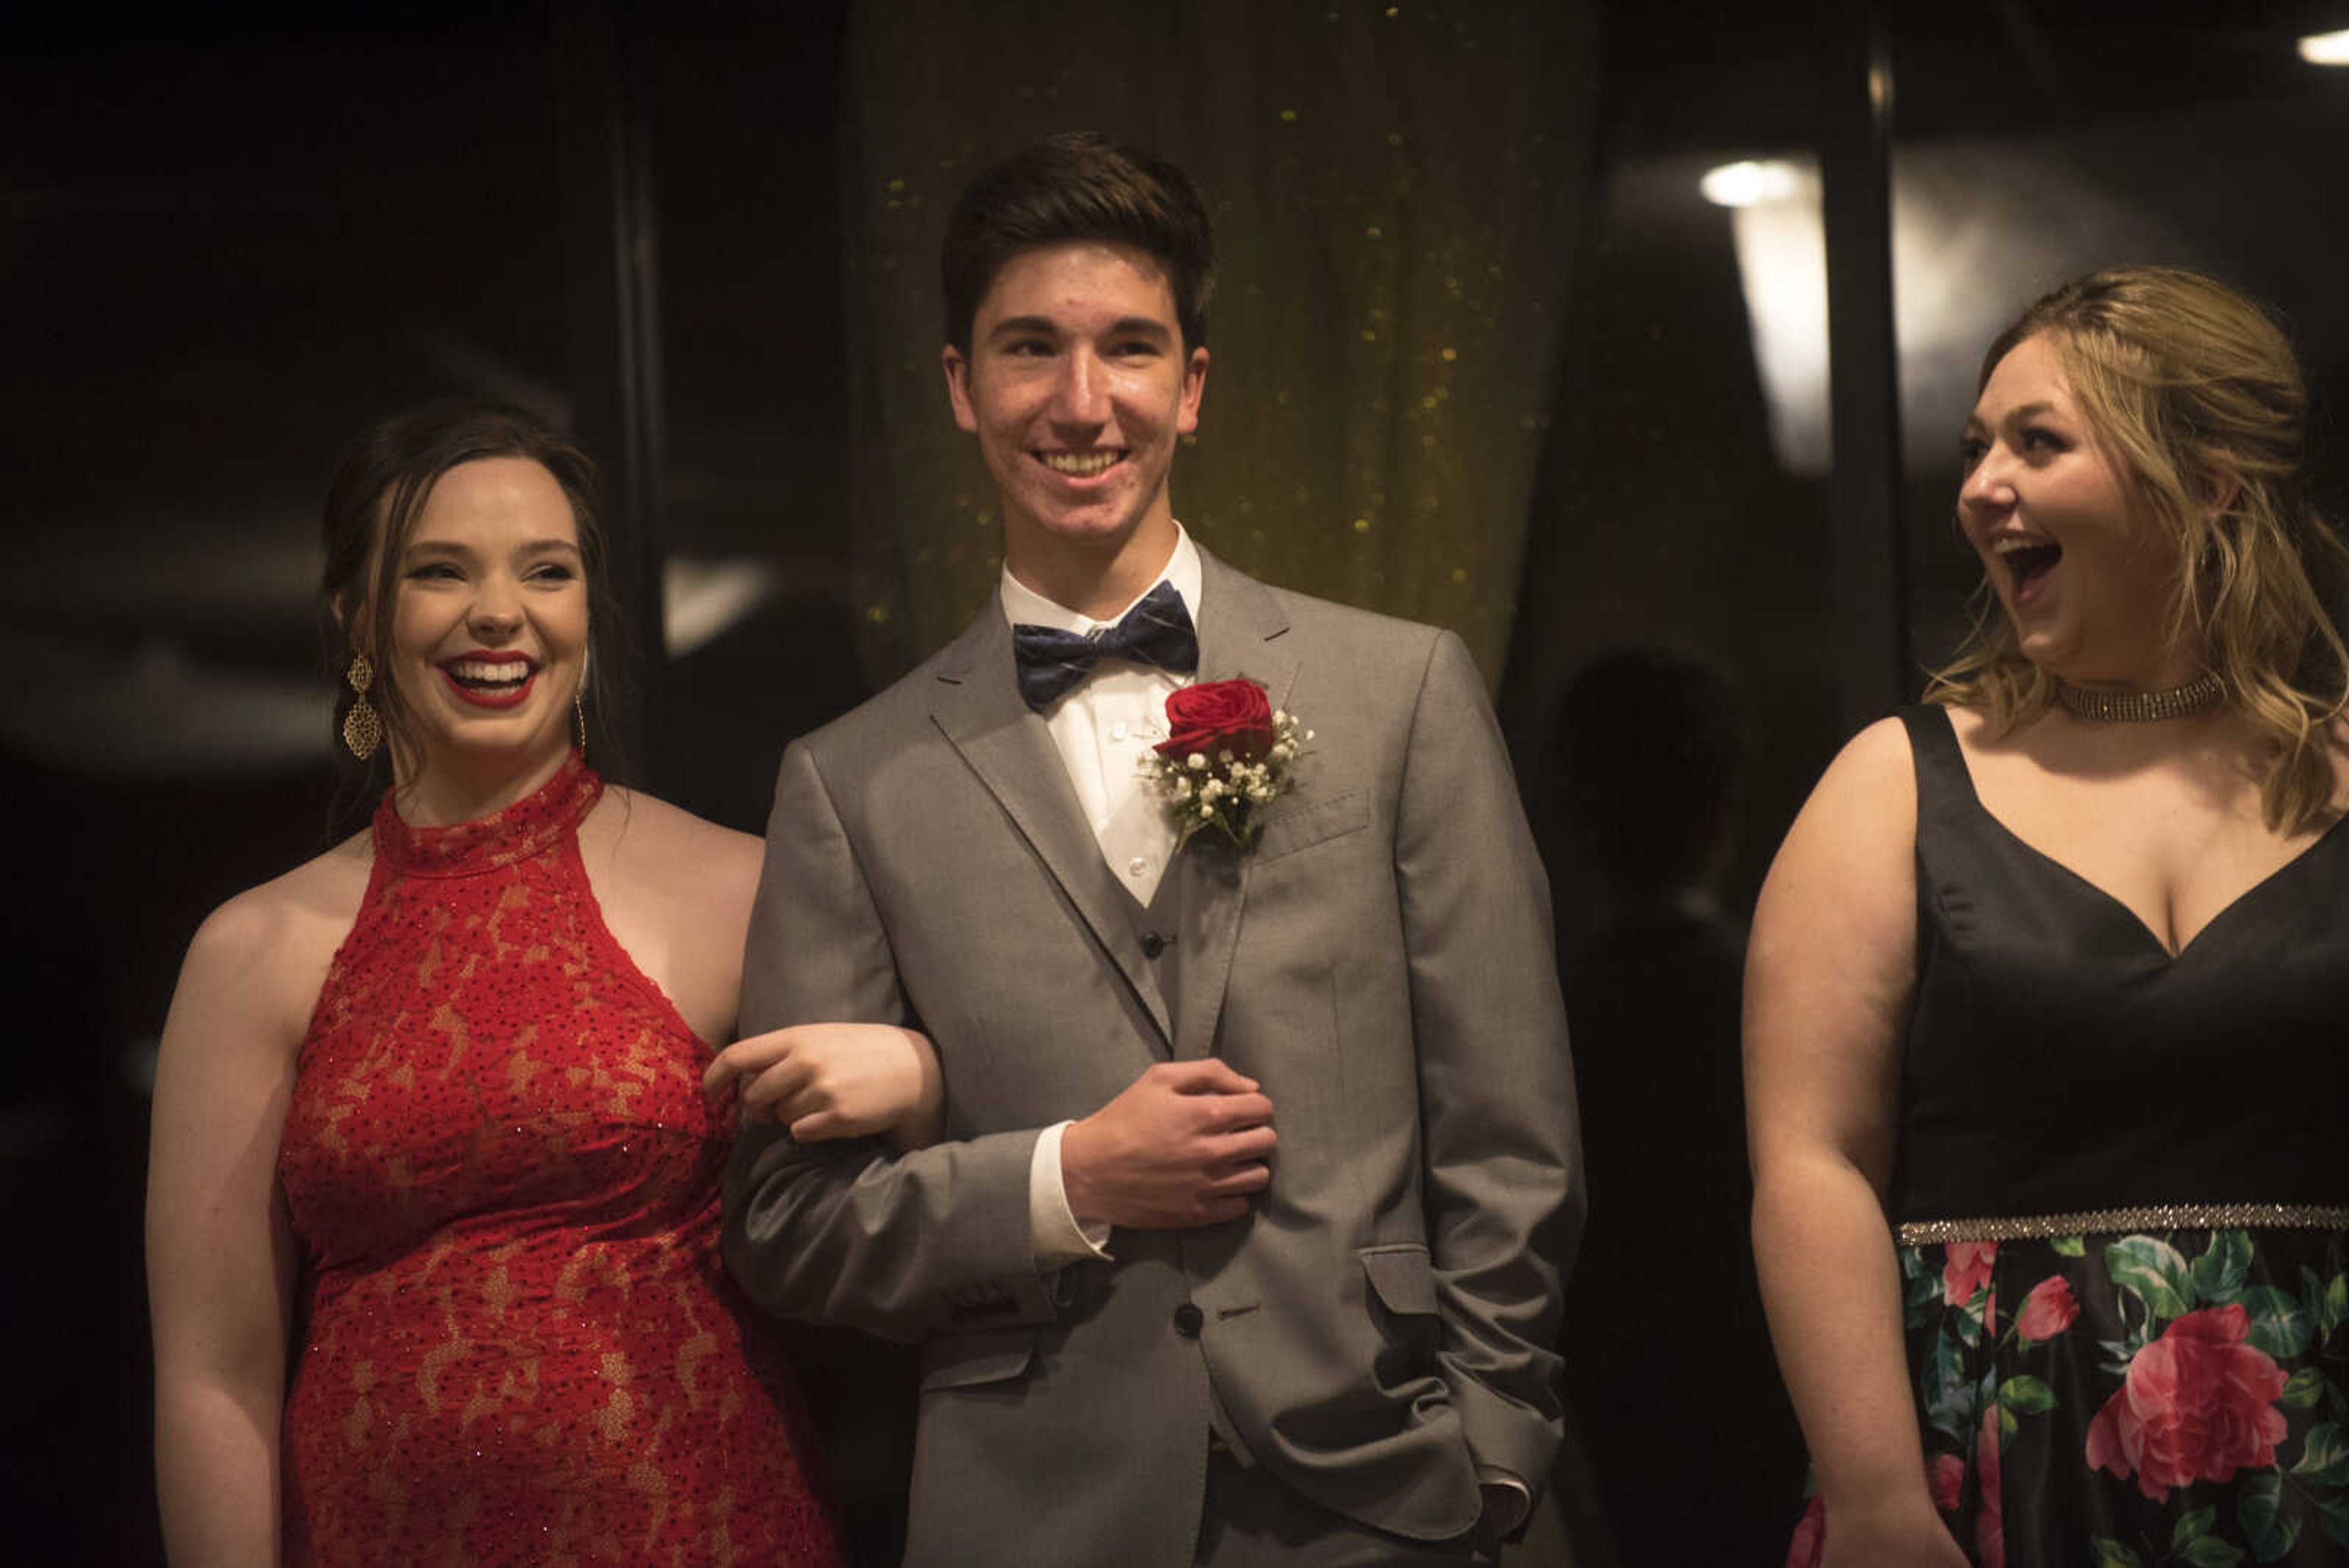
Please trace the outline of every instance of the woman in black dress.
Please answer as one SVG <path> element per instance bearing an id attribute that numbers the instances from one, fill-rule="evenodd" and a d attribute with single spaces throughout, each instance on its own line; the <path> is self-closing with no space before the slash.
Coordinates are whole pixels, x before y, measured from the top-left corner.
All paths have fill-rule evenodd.
<path id="1" fill-rule="evenodd" d="M 2134 267 L 2090 275 L 2042 299 L 1991 348 L 1966 434 L 1958 525 L 1982 559 L 1991 598 L 1974 638 L 1916 709 L 1864 730 L 1834 763 L 1785 841 L 1751 932 L 1745 1026 L 1757 1260 L 1779 1359 L 1811 1449 L 1817 1486 L 1789 1560 L 1838 1568 L 2349 1563 L 2349 844 L 2336 826 L 2349 794 L 2349 665 L 2337 619 L 2344 553 L 2307 500 L 2304 386 L 2285 338 L 2257 306 L 2207 277 Z"/>

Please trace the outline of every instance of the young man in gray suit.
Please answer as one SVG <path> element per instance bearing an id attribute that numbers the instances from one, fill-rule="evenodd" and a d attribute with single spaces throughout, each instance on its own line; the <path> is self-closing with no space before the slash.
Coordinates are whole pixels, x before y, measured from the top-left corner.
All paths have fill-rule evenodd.
<path id="1" fill-rule="evenodd" d="M 1542 876 L 1478 675 L 1454 636 L 1267 587 L 1202 552 L 1173 517 L 1168 476 L 1178 437 L 1195 428 L 1208 367 L 1209 219 L 1182 171 L 1097 137 L 1043 140 L 978 177 L 957 203 L 945 245 L 947 396 L 1000 488 L 1005 533 L 1001 592 L 957 640 L 884 693 L 785 753 L 745 968 L 744 1031 L 833 1019 L 906 1023 L 932 1036 L 945 1080 L 945 1136 L 913 1152 L 746 1128 L 727 1178 L 727 1260 L 769 1310 L 920 1343 L 923 1369 L 906 1563 L 916 1566 L 1475 1563 L 1523 1515 L 1558 1442 L 1557 1305 L 1582 1213 L 1571 1081 Z M 1247 679 L 1312 737 L 1239 844 L 1206 831 L 1183 841 L 1139 768 L 1167 733 L 1166 698 L 1183 684 Z"/>

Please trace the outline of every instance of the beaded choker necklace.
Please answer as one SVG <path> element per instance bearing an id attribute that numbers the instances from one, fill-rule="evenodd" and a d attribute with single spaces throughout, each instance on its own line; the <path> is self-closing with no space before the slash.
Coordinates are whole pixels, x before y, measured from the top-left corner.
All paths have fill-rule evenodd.
<path id="1" fill-rule="evenodd" d="M 2149 722 L 2199 714 L 2216 706 L 2223 697 L 2224 686 L 2216 673 L 2207 672 L 2193 680 L 2168 690 L 2149 692 L 2111 693 L 2077 688 L 2059 680 L 2056 683 L 2057 701 L 2067 711 L 2079 718 L 2097 722 Z"/>

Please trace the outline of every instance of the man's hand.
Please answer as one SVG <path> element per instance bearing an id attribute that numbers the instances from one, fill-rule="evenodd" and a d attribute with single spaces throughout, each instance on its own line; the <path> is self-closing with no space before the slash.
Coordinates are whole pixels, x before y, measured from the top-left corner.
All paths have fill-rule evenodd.
<path id="1" fill-rule="evenodd" d="M 802 1142 L 887 1131 L 901 1148 L 916 1147 L 936 1140 L 941 1117 L 942 1085 L 935 1053 L 924 1034 L 878 1024 L 816 1023 L 775 1030 L 734 1043 L 718 1054 L 705 1071 L 704 1092 L 714 1096 L 740 1078 L 744 1119 L 771 1118 L 788 1126 L 793 1138 Z"/>
<path id="2" fill-rule="evenodd" d="M 1268 1162 L 1275 1147 L 1271 1105 L 1255 1082 L 1214 1059 L 1154 1064 L 1102 1109 L 1069 1126 L 1060 1147 L 1063 1186 L 1071 1212 L 1079 1220 L 1130 1228 L 1191 1228 L 1234 1219 L 1246 1212 L 1247 1196 L 1264 1189 L 1271 1178 Z"/>

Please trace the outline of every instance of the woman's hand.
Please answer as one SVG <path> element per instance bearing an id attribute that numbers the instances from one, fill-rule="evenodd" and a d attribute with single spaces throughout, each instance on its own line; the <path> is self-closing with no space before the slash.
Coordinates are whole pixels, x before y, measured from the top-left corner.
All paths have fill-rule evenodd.
<path id="1" fill-rule="evenodd" d="M 1826 1509 L 1824 1551 L 1817 1568 L 1969 1568 L 1968 1559 L 1937 1512 L 1929 1492 L 1921 1484 L 1874 1509 Z"/>
<path id="2" fill-rule="evenodd" d="M 886 1132 L 900 1149 L 916 1148 L 937 1139 L 942 1122 L 943 1085 L 935 1052 L 926 1037 L 911 1030 L 879 1024 L 819 1023 L 794 1026 L 745 1038 L 719 1051 L 704 1074 L 705 1092 L 714 1096 L 739 1080 L 744 1118 L 770 1118 L 786 1125 L 794 1138 L 804 1142 Z"/>

